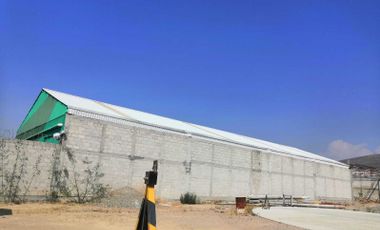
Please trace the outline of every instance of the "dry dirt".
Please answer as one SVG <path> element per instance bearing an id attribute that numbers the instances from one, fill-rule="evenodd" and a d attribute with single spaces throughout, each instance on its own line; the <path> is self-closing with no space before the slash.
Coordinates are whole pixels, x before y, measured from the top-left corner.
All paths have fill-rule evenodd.
<path id="1" fill-rule="evenodd" d="M 73 230 L 99 230 L 104 229 L 111 230 L 134 229 L 135 227 L 138 214 L 138 209 L 130 208 L 107 208 L 90 205 L 62 204 L 30 203 L 32 204 L 12 205 L 0 204 L 0 208 L 11 208 L 14 214 L 10 216 L 0 216 L 0 229 L 25 230 L 64 230 L 68 229 Z M 169 204 L 163 204 L 157 206 L 158 229 L 208 229 L 206 230 L 218 229 L 299 229 L 298 228 L 282 224 L 255 216 L 247 215 L 236 215 L 231 207 L 211 205 L 191 205 Z"/>
<path id="2" fill-rule="evenodd" d="M 358 211 L 371 212 L 376 213 L 380 213 L 380 204 L 379 202 L 369 201 L 355 201 L 350 205 L 346 207 L 346 209 Z"/>

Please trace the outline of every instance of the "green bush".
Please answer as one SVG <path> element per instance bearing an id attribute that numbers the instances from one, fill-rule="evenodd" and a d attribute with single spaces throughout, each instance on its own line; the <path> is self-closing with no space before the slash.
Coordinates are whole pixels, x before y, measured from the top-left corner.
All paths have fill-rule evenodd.
<path id="1" fill-rule="evenodd" d="M 198 203 L 197 195 L 193 193 L 188 192 L 184 194 L 181 194 L 180 198 L 180 202 L 183 204 L 194 204 Z"/>

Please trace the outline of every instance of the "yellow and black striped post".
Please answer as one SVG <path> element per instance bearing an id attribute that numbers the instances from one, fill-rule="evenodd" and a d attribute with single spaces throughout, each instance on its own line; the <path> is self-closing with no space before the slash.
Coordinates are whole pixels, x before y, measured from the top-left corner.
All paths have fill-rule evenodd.
<path id="1" fill-rule="evenodd" d="M 154 186 L 156 185 L 157 181 L 157 160 L 153 161 L 153 166 L 152 171 L 148 171 L 146 172 L 146 176 L 144 178 L 146 186 L 145 197 L 143 198 L 140 210 L 139 217 L 136 230 L 156 230 L 156 218 L 155 199 L 155 195 Z"/>

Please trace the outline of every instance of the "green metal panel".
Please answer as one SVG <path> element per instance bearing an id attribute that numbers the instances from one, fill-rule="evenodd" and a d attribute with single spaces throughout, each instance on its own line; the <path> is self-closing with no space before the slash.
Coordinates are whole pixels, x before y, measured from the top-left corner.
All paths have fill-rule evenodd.
<path id="1" fill-rule="evenodd" d="M 45 142 L 58 143 L 52 137 L 54 133 L 64 130 L 65 118 L 66 118 L 67 106 L 62 103 L 50 95 L 46 92 L 42 90 L 26 117 L 20 126 L 17 132 L 17 138 L 22 139 L 35 140 Z M 60 122 L 63 126 L 57 126 Z"/>

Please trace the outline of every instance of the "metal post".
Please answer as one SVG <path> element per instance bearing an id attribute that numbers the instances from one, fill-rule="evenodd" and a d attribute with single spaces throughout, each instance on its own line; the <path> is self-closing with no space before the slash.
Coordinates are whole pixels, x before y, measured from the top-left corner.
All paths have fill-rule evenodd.
<path id="1" fill-rule="evenodd" d="M 4 149 L 1 151 L 3 151 L 1 155 L 2 157 L 1 162 L 2 160 L 2 170 L 1 168 L 2 172 L 1 170 L 2 176 L 1 174 L 2 178 L 2 181 L 1 190 L 3 197 L 3 201 L 5 201 L 4 190 L 4 157 L 5 151 Z M 5 142 L 0 144 L 4 144 L 4 147 L 3 148 L 5 148 Z M 4 141 L 3 139 L 2 142 Z"/>
<path id="2" fill-rule="evenodd" d="M 378 200 L 380 203 L 380 177 L 377 182 L 378 192 Z"/>
<path id="3" fill-rule="evenodd" d="M 265 199 L 263 205 L 263 207 L 261 208 L 265 209 L 269 209 L 270 208 L 270 204 L 268 199 L 268 195 L 265 195 Z"/>
<path id="4" fill-rule="evenodd" d="M 290 200 L 290 206 L 293 206 L 293 195 L 291 195 Z"/>

